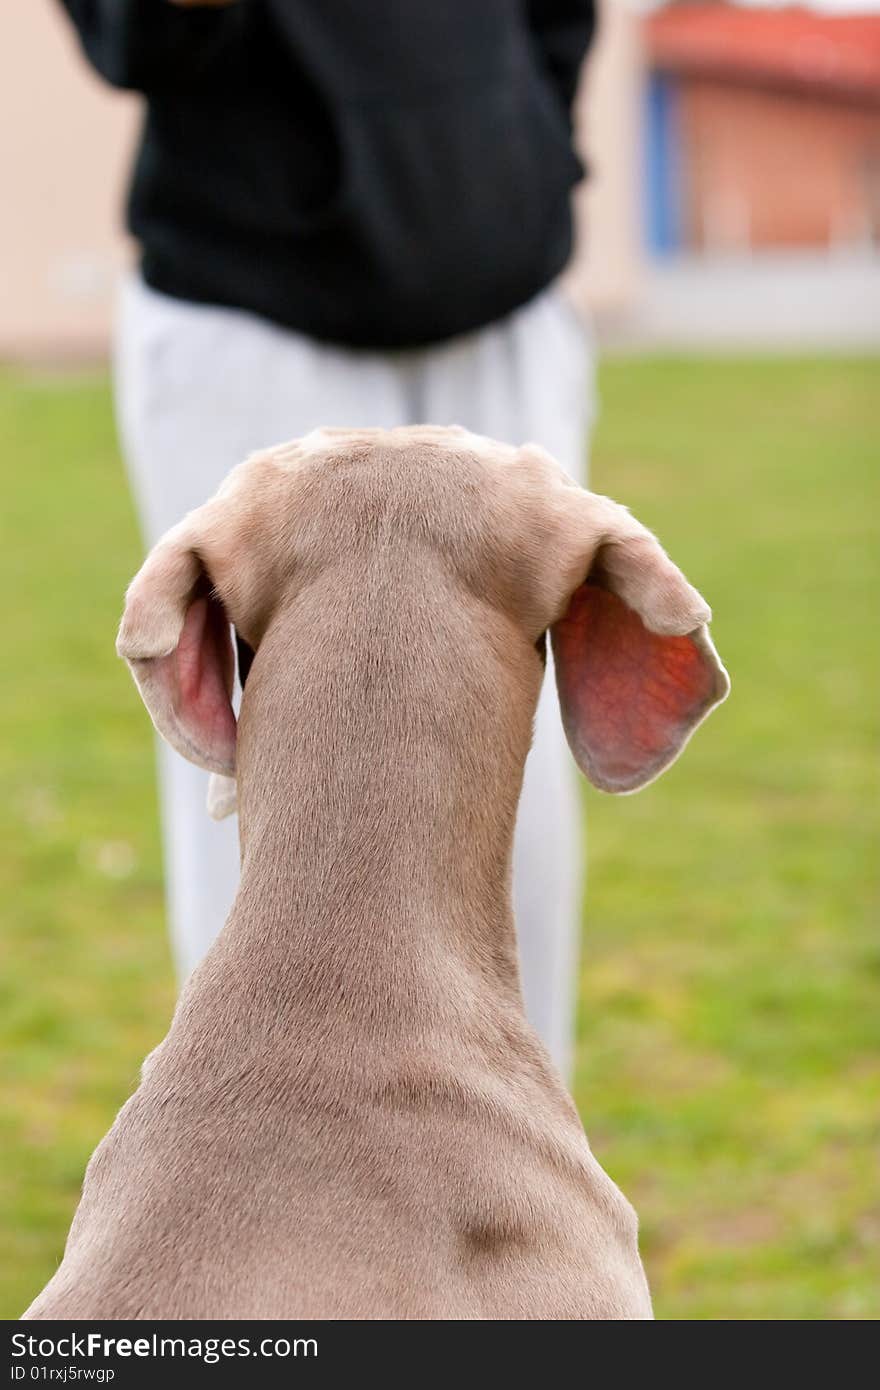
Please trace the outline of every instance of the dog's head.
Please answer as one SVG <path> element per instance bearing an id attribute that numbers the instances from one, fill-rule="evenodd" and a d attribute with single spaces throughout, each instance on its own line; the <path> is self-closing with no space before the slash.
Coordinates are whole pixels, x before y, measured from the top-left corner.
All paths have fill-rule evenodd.
<path id="1" fill-rule="evenodd" d="M 234 470 L 213 499 L 185 518 L 155 546 L 129 588 L 116 649 L 128 662 L 158 731 L 185 757 L 216 774 L 235 775 L 236 721 L 231 702 L 234 668 L 231 626 L 237 631 L 244 654 L 255 653 L 295 595 L 341 568 L 351 577 L 379 573 L 393 605 L 395 584 L 428 585 L 441 573 L 443 593 L 477 605 L 537 666 L 547 631 L 552 641 L 563 721 L 572 752 L 585 775 L 602 790 L 628 793 L 649 783 L 675 759 L 696 727 L 728 693 L 729 681 L 708 635 L 709 608 L 648 531 L 620 505 L 580 488 L 536 445 L 513 449 L 459 430 L 422 427 L 387 431 L 317 431 L 297 442 L 258 454 Z M 231 797 L 215 796 L 215 814 L 232 809 Z"/>

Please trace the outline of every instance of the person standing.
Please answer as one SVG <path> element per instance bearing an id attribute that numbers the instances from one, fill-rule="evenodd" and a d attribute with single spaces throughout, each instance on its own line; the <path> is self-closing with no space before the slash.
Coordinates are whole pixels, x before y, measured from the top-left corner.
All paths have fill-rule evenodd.
<path id="1" fill-rule="evenodd" d="M 91 63 L 109 83 L 145 94 L 145 118 L 128 199 L 128 225 L 140 245 L 140 265 L 121 295 L 115 367 L 116 415 L 146 544 L 211 495 L 230 468 L 255 450 L 327 425 L 391 427 L 409 423 L 456 424 L 512 444 L 539 442 L 577 479 L 584 482 L 592 359 L 586 330 L 557 283 L 572 247 L 571 189 L 584 172 L 572 148 L 571 109 L 580 68 L 595 29 L 592 0 L 156 0 L 62 0 Z M 514 897 L 527 1011 L 558 1065 L 567 1071 L 572 1043 L 582 855 L 577 793 L 551 681 L 546 681 L 526 773 L 515 842 Z M 209 821 L 205 811 L 207 776 L 161 746 L 160 786 L 170 926 L 179 975 L 187 976 L 223 925 L 238 882 L 237 825 Z"/>

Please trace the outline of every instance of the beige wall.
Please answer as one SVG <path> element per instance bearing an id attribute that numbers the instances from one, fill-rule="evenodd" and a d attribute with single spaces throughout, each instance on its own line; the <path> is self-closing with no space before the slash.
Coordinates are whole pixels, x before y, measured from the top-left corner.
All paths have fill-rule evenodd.
<path id="1" fill-rule="evenodd" d="M 100 356 L 107 350 L 116 278 L 132 251 L 120 231 L 129 157 L 138 119 L 138 99 L 111 91 L 92 75 L 81 56 L 72 31 L 56 0 L 2 0 L 0 7 L 0 167 L 4 200 L 0 225 L 0 357 L 26 360 Z M 579 293 L 603 310 L 624 303 L 632 293 L 635 271 L 635 113 L 637 106 L 634 21 L 621 0 L 606 0 L 602 34 L 580 105 L 581 122 L 595 172 L 590 191 L 578 193 L 578 211 L 590 224 L 590 254 L 578 258 L 575 274 Z"/>
<path id="2" fill-rule="evenodd" d="M 55 0 L 2 0 L 0 7 L 0 166 L 4 205 L 0 222 L 0 354 L 7 357 L 92 355 L 106 346 L 116 275 L 128 252 L 119 230 L 128 156 L 137 118 L 137 99 L 112 92 L 91 75 L 79 53 L 73 32 Z"/>
<path id="3" fill-rule="evenodd" d="M 642 258 L 640 173 L 642 156 L 642 54 L 638 19 L 625 0 L 600 0 L 601 14 L 598 38 L 582 79 L 577 106 L 578 139 L 593 174 L 580 188 L 575 199 L 579 230 L 579 249 L 570 273 L 578 297 L 599 317 L 612 317 L 631 306 L 639 294 Z"/>

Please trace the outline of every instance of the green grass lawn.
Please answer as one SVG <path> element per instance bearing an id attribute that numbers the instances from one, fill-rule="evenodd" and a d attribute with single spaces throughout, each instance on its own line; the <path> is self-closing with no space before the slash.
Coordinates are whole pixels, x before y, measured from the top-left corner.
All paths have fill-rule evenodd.
<path id="1" fill-rule="evenodd" d="M 593 486 L 624 501 L 654 530 L 715 608 L 714 636 L 733 677 L 733 695 L 663 780 L 634 799 L 587 795 L 590 878 L 585 910 L 576 1095 L 596 1154 L 638 1207 L 658 1316 L 669 1318 L 875 1318 L 880 1316 L 880 944 L 878 933 L 878 455 L 880 451 L 880 363 L 868 360 L 653 360 L 609 362 L 601 375 L 602 419 L 594 451 Z M 0 862 L 4 1103 L 0 1120 L 0 1316 L 16 1316 L 57 1265 L 87 1156 L 135 1082 L 140 1061 L 165 1031 L 174 995 L 165 939 L 148 719 L 112 646 L 124 589 L 138 562 L 139 546 L 118 457 L 105 381 L 0 375 L 3 635 Z"/>

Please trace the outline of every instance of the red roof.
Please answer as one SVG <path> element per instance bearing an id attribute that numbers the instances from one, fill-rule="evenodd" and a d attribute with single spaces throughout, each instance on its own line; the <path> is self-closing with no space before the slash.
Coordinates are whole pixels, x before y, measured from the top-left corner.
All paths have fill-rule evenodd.
<path id="1" fill-rule="evenodd" d="M 667 71 L 707 74 L 764 84 L 774 83 L 834 91 L 852 95 L 867 96 L 880 103 L 880 14 L 832 16 L 797 8 L 755 10 L 720 4 L 676 4 L 652 13 L 644 22 L 647 52 L 651 66 Z"/>

